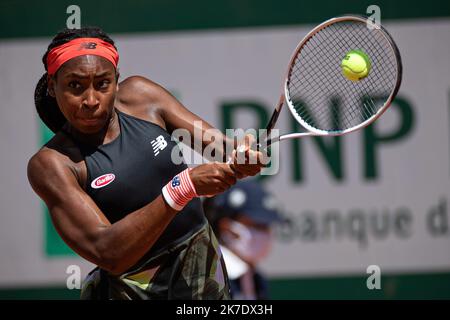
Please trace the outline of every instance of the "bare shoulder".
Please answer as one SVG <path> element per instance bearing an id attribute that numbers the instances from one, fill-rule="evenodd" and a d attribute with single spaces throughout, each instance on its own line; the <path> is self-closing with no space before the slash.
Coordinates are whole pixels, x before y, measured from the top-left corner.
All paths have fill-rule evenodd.
<path id="1" fill-rule="evenodd" d="M 41 197 L 45 198 L 45 193 L 50 189 L 59 187 L 64 182 L 70 181 L 77 182 L 75 169 L 73 171 L 73 162 L 67 154 L 62 153 L 54 148 L 49 146 L 44 146 L 35 154 L 31 157 L 28 163 L 27 170 L 28 180 L 33 188 Z"/>
<path id="2" fill-rule="evenodd" d="M 30 158 L 27 169 L 29 174 L 31 173 L 40 172 L 43 174 L 49 172 L 47 171 L 52 171 L 58 167 L 61 163 L 56 151 L 50 148 L 44 146 Z"/>
<path id="3" fill-rule="evenodd" d="M 47 185 L 47 181 L 46 177 L 50 176 L 56 171 L 58 167 L 58 163 L 52 153 L 44 149 L 40 149 L 36 154 L 32 156 L 28 163 L 27 168 L 27 174 L 29 182 L 33 189 L 38 195 L 42 197 L 45 192 Z"/>
<path id="4" fill-rule="evenodd" d="M 121 111 L 132 115 L 136 117 L 156 124 L 164 128 L 167 127 L 163 118 L 164 110 L 167 106 L 169 100 L 174 99 L 168 91 L 158 84 L 147 78 L 140 76 L 131 76 L 119 83 L 119 90 L 117 96 L 118 105 L 116 107 Z"/>
<path id="5" fill-rule="evenodd" d="M 161 95 L 165 92 L 164 88 L 155 82 L 145 77 L 135 75 L 137 76 L 132 76 L 125 79 L 119 83 L 119 90 L 118 95 L 121 102 L 125 102 L 127 104 L 139 104 L 146 103 L 157 102 Z"/>

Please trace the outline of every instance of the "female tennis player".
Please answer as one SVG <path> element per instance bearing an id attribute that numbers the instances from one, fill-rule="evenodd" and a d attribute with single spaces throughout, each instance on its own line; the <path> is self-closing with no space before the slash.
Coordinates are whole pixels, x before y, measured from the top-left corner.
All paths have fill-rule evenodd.
<path id="1" fill-rule="evenodd" d="M 184 164 L 175 164 L 171 160 L 172 149 L 177 147 L 170 135 L 173 130 L 183 128 L 194 134 L 194 121 L 202 121 L 204 131 L 212 127 L 187 109 L 162 87 L 148 79 L 138 76 L 130 77 L 119 83 L 118 61 L 119 56 L 113 41 L 100 28 L 91 27 L 79 29 L 66 29 L 55 36 L 43 58 L 46 71 L 38 83 L 35 92 L 35 103 L 39 116 L 56 135 L 29 160 L 28 175 L 31 186 L 47 205 L 54 225 L 63 240 L 79 255 L 98 266 L 85 279 L 81 293 L 81 299 L 229 299 L 229 283 L 221 253 L 216 239 L 204 215 L 199 196 L 218 194 L 226 190 L 240 178 L 259 173 L 262 162 L 237 164 L 234 157 L 230 163 L 207 163 L 190 169 Z M 245 151 L 246 158 L 263 156 L 248 148 L 252 141 L 246 136 Z M 202 141 L 204 148 L 212 141 Z"/>

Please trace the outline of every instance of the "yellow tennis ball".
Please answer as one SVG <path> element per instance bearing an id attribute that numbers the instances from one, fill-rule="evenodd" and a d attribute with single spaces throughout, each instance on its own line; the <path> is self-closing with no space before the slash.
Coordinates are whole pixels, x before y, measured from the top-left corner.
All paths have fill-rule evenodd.
<path id="1" fill-rule="evenodd" d="M 352 81 L 358 81 L 368 76 L 371 68 L 371 62 L 367 54 L 360 50 L 350 50 L 343 59 L 341 63 L 342 72 L 344 76 L 348 79 Z"/>

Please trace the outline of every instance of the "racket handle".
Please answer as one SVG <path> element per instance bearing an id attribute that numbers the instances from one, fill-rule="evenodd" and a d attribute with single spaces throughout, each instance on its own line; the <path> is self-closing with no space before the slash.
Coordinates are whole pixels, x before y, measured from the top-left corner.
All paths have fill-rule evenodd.
<path id="1" fill-rule="evenodd" d="M 274 127 L 280 113 L 282 109 L 285 99 L 285 98 L 284 94 L 282 94 L 274 111 L 266 127 L 267 132 L 267 136 L 269 136 L 271 131 Z"/>
<path id="2" fill-rule="evenodd" d="M 266 149 L 274 143 L 279 142 L 280 140 L 279 136 L 274 138 L 269 138 L 265 141 L 264 148 L 263 147 L 261 143 L 257 143 L 256 147 L 258 151 L 262 150 L 263 148 L 264 150 Z"/>

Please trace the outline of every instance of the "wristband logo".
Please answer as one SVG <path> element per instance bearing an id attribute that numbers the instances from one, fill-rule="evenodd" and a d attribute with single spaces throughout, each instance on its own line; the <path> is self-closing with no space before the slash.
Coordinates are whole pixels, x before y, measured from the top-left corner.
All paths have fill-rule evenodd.
<path id="1" fill-rule="evenodd" d="M 180 179 L 178 175 L 176 176 L 172 179 L 172 183 L 171 184 L 173 188 L 174 188 L 180 185 L 181 181 L 180 183 Z"/>
<path id="2" fill-rule="evenodd" d="M 95 189 L 98 189 L 104 187 L 114 181 L 115 177 L 115 175 L 111 173 L 107 173 L 109 174 L 105 174 L 98 177 L 91 182 L 91 187 Z"/>

